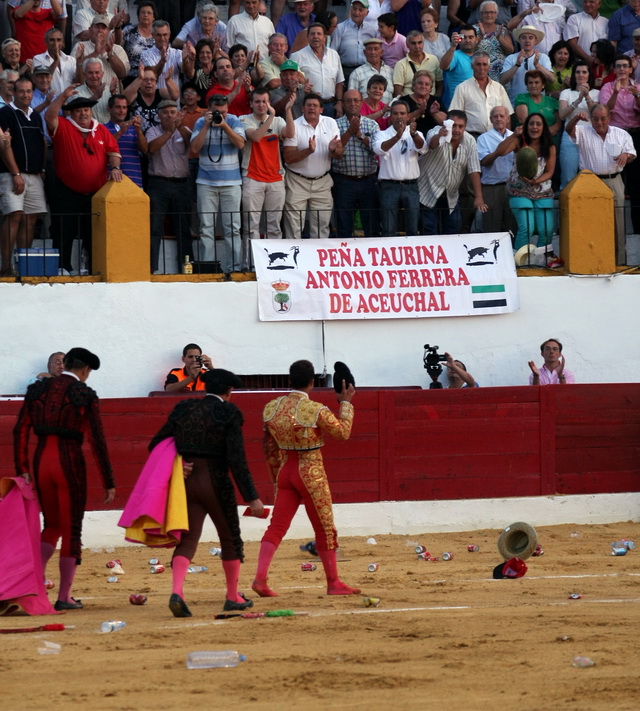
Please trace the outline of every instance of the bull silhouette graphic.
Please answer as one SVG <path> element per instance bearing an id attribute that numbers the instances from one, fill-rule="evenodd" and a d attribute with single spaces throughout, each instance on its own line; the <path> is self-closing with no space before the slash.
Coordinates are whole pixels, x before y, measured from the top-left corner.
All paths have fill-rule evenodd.
<path id="1" fill-rule="evenodd" d="M 500 246 L 499 240 L 493 239 L 487 247 L 481 246 L 470 248 L 465 244 L 463 245 L 467 251 L 468 257 L 467 266 L 477 266 L 493 264 L 497 261 L 497 252 Z M 488 253 L 492 248 L 493 254 L 493 260 L 488 259 L 486 258 Z"/>
<path id="2" fill-rule="evenodd" d="M 299 246 L 293 246 L 286 252 L 269 252 L 265 247 L 264 251 L 266 252 L 269 262 L 267 269 L 276 270 L 295 269 L 297 266 L 297 257 L 300 251 Z M 293 259 L 293 264 L 289 261 Z"/>

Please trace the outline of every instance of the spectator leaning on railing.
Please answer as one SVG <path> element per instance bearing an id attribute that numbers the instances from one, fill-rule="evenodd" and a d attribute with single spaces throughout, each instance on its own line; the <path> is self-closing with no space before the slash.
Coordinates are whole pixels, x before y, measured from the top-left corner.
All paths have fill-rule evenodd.
<path id="1" fill-rule="evenodd" d="M 91 107 L 95 104 L 95 100 L 83 98 L 71 98 L 75 93 L 76 85 L 71 85 L 50 104 L 45 116 L 46 123 L 53 142 L 56 177 L 52 210 L 52 229 L 55 244 L 61 249 L 60 261 L 63 274 L 72 272 L 71 253 L 73 241 L 78 233 L 82 235 L 83 246 L 87 253 L 89 266 L 91 263 L 91 201 L 93 196 L 109 179 L 118 182 L 122 181 L 121 158 L 117 143 L 106 127 L 98 123 L 92 116 Z M 68 111 L 69 115 L 65 118 L 60 117 L 61 110 Z M 83 224 L 78 230 L 78 216 Z"/>

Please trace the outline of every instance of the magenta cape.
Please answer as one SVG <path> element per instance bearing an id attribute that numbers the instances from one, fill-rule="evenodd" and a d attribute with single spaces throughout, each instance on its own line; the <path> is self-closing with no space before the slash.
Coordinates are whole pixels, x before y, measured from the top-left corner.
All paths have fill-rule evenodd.
<path id="1" fill-rule="evenodd" d="M 0 615 L 9 615 L 22 612 L 32 615 L 57 614 L 48 600 L 43 580 L 40 547 L 40 531 L 39 508 L 36 496 L 31 486 L 21 477 L 0 479 L 0 568 L 2 572 L 0 579 Z"/>
<path id="2" fill-rule="evenodd" d="M 179 542 L 183 531 L 188 531 L 188 518 L 182 459 L 177 453 L 174 438 L 167 438 L 158 444 L 149 455 L 121 516 L 118 525 L 126 529 L 125 536 L 126 540 L 146 545 L 150 547 L 175 547 Z"/>

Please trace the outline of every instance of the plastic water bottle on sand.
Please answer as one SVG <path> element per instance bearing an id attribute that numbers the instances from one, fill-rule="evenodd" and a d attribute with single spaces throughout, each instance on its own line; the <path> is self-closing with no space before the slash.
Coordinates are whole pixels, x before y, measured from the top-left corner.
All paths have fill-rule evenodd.
<path id="1" fill-rule="evenodd" d="M 186 662 L 187 668 L 192 669 L 222 668 L 235 667 L 241 662 L 246 661 L 246 656 L 240 654 L 236 651 L 228 650 L 222 650 L 220 651 L 204 651 L 192 652 L 188 654 Z"/>
<path id="2" fill-rule="evenodd" d="M 126 622 L 119 620 L 113 620 L 109 621 L 106 621 L 101 624 L 101 633 L 107 633 L 123 629 L 126 625 Z"/>

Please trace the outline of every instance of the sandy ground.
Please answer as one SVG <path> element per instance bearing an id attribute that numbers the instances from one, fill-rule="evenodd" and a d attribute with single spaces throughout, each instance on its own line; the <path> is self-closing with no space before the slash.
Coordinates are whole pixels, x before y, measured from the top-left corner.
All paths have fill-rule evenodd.
<path id="1" fill-rule="evenodd" d="M 202 543 L 194 563 L 208 566 L 208 572 L 187 576 L 186 599 L 194 615 L 191 619 L 174 619 L 167 607 L 171 572 L 151 576 L 147 560 L 155 555 L 167 563 L 170 555 L 143 548 L 120 548 L 115 551 L 87 551 L 73 590 L 86 604 L 86 609 L 54 617 L 2 618 L 0 626 L 5 629 L 59 622 L 76 627 L 58 632 L 1 635 L 2 707 L 8 711 L 32 709 L 104 709 L 135 710 L 158 707 L 177 711 L 199 709 L 396 709 L 423 708 L 456 710 L 497 709 L 585 711 L 636 711 L 640 706 L 637 629 L 640 621 L 640 549 L 622 557 L 610 556 L 610 542 L 622 537 L 640 541 L 640 523 L 538 528 L 544 556 L 529 559 L 527 576 L 519 580 L 491 580 L 492 568 L 501 561 L 496 549 L 497 531 L 411 536 L 376 536 L 377 545 L 367 544 L 365 538 L 342 538 L 342 579 L 381 599 L 378 608 L 364 608 L 361 597 L 326 597 L 322 571 L 302 572 L 299 564 L 313 560 L 297 548 L 301 541 L 285 541 L 275 559 L 270 580 L 280 597 L 256 600 L 254 611 L 289 609 L 308 613 L 308 617 L 214 620 L 225 598 L 220 560 L 209 555 L 210 543 Z M 189 651 L 235 649 L 247 656 L 247 661 L 232 669 L 187 670 L 184 662 Z M 249 592 L 259 544 L 250 543 L 240 584 Z M 412 549 L 415 543 L 425 544 L 434 556 L 453 551 L 453 561 L 420 562 Z M 106 561 L 121 557 L 125 572 L 119 583 L 107 584 Z M 125 619 L 127 628 L 107 634 L 98 633 L 101 621 Z M 39 655 L 38 648 L 44 639 L 63 645 L 59 655 Z M 147 605 L 135 608 L 127 602 L 131 592 L 147 593 Z M 571 665 L 575 655 L 589 656 L 596 665 L 582 670 Z M 467 553 L 469 542 L 481 546 L 478 553 Z M 367 572 L 371 562 L 380 564 L 377 573 Z M 583 599 L 568 599 L 571 593 L 580 593 Z"/>

